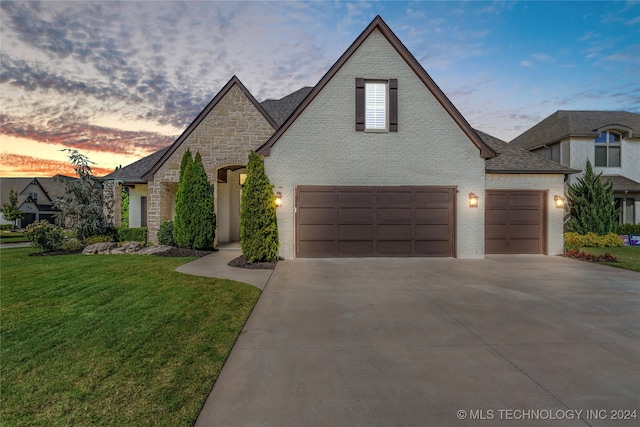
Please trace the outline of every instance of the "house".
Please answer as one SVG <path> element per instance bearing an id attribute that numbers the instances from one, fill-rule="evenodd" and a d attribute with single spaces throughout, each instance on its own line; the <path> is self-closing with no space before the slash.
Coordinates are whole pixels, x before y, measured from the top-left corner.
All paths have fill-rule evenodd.
<path id="1" fill-rule="evenodd" d="M 556 112 L 514 139 L 511 143 L 571 168 L 583 170 L 589 159 L 596 173 L 602 173 L 601 179 L 613 182 L 615 203 L 620 210 L 619 223 L 640 224 L 640 114 L 621 111 L 556 111 Z M 567 182 L 574 184 L 580 175 L 572 174 Z"/>
<path id="2" fill-rule="evenodd" d="M 10 193 L 11 189 L 18 193 L 18 203 L 19 209 L 25 213 L 24 219 L 16 221 L 18 228 L 23 228 L 30 224 L 39 220 L 46 220 L 55 224 L 56 216 L 61 212 L 53 206 L 56 199 L 64 194 L 65 188 L 65 180 L 74 179 L 66 176 L 58 175 L 52 177 L 16 178 L 0 177 L 1 206 L 9 202 Z M 13 224 L 13 221 L 9 221 L 5 220 L 4 216 L 0 216 L 0 224 Z"/>
<path id="3" fill-rule="evenodd" d="M 248 152 L 254 150 L 263 156 L 268 176 L 283 200 L 277 211 L 281 256 L 285 258 L 304 257 L 427 256 L 480 258 L 489 253 L 524 253 L 557 254 L 562 252 L 563 209 L 556 208 L 553 200 L 564 193 L 564 177 L 577 171 L 474 130 L 408 50 L 381 18 L 377 16 L 313 88 L 304 88 L 280 100 L 257 102 L 236 76 L 231 79 L 171 146 L 155 154 L 155 164 L 142 172 L 154 159 L 141 160 L 146 166 L 133 171 L 135 163 L 117 172 L 130 175 L 125 185 L 146 186 L 147 224 L 151 241 L 155 240 L 160 223 L 173 218 L 180 162 L 184 151 L 200 152 L 214 193 L 217 218 L 217 243 L 239 240 L 239 203 Z"/>

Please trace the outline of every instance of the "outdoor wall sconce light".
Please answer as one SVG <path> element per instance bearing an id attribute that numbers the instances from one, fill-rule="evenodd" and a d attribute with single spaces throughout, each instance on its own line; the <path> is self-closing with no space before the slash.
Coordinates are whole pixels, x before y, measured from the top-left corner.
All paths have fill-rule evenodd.
<path id="1" fill-rule="evenodd" d="M 277 192 L 275 196 L 275 201 L 276 207 L 281 207 L 282 205 L 282 196 L 281 192 Z"/>
<path id="2" fill-rule="evenodd" d="M 564 198 L 559 195 L 554 195 L 554 203 L 556 208 L 563 208 L 565 203 Z"/>
<path id="3" fill-rule="evenodd" d="M 477 208 L 478 206 L 479 200 L 477 195 L 473 193 L 470 193 L 469 196 L 469 207 L 473 208 Z"/>

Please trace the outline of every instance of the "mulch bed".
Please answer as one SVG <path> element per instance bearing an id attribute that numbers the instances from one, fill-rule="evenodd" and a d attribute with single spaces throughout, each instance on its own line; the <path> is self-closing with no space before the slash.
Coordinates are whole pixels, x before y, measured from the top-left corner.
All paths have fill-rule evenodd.
<path id="1" fill-rule="evenodd" d="M 170 257 L 202 257 L 213 253 L 218 251 L 214 249 L 210 250 L 199 250 L 182 248 L 172 247 L 170 250 L 158 253 L 153 255 L 159 256 Z"/>
<path id="2" fill-rule="evenodd" d="M 38 252 L 34 252 L 29 254 L 29 256 L 53 256 L 68 255 L 81 254 L 83 249 L 81 248 L 76 250 L 70 251 L 60 250 L 60 251 Z"/>
<path id="3" fill-rule="evenodd" d="M 234 259 L 229 262 L 228 265 L 234 267 L 250 269 L 268 269 L 273 270 L 275 267 L 278 261 L 266 262 L 256 262 L 252 263 L 248 262 L 245 256 L 242 255 Z"/>

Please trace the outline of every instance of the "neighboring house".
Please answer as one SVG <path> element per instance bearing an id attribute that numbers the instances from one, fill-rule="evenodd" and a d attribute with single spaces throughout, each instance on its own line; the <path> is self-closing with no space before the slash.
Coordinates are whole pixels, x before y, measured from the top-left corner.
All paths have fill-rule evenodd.
<path id="1" fill-rule="evenodd" d="M 32 178 L 8 178 L 4 177 L 0 178 L 1 201 L 0 210 L 4 204 L 9 202 L 9 196 L 12 189 L 18 193 L 18 203 L 19 209 L 25 213 L 24 218 L 17 221 L 18 228 L 23 228 L 32 223 L 39 220 L 46 220 L 54 224 L 56 215 L 61 212 L 55 209 L 53 205 L 56 199 L 64 194 L 65 188 L 64 181 L 72 178 L 60 175 L 49 178 L 36 177 Z M 4 216 L 0 216 L 0 224 L 13 224 L 13 221 L 4 220 Z"/>
<path id="2" fill-rule="evenodd" d="M 613 182 L 615 203 L 620 209 L 619 223 L 640 224 L 640 114 L 621 111 L 561 111 L 556 112 L 514 139 L 511 143 L 571 168 L 582 171 L 589 159 L 596 173 L 602 173 L 602 179 Z M 570 176 L 569 183 L 575 183 L 580 175 L 576 174 Z"/>
<path id="3" fill-rule="evenodd" d="M 377 16 L 314 88 L 304 88 L 280 100 L 257 101 L 235 76 L 231 79 L 171 147 L 152 155 L 158 160 L 146 158 L 105 177 L 147 186 L 147 222 L 150 240 L 156 241 L 160 222 L 173 219 L 180 161 L 186 149 L 200 153 L 213 188 L 217 217 L 217 243 L 239 240 L 239 205 L 242 175 L 251 149 L 263 155 L 267 174 L 283 202 L 277 210 L 281 257 L 436 256 L 474 258 L 490 253 L 530 253 L 557 254 L 562 252 L 563 209 L 554 208 L 554 196 L 563 195 L 565 177 L 574 170 L 474 130 L 382 19 Z"/>

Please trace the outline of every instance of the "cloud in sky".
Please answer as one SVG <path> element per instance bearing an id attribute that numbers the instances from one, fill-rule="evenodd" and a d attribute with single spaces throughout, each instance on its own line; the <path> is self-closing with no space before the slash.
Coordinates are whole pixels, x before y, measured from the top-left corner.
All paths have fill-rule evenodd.
<path id="1" fill-rule="evenodd" d="M 237 75 L 258 100 L 283 97 L 303 86 L 314 85 L 375 16 L 380 14 L 474 127 L 508 140 L 561 107 L 568 109 L 622 109 L 640 112 L 638 81 L 639 67 L 640 3 L 595 2 L 271 2 L 144 2 L 0 2 L 0 100 L 2 175 L 8 174 L 10 163 L 28 155 L 16 141 L 30 141 L 85 151 L 89 157 L 111 153 L 112 161 L 103 165 L 107 169 L 131 162 L 172 142 L 233 75 Z"/>

